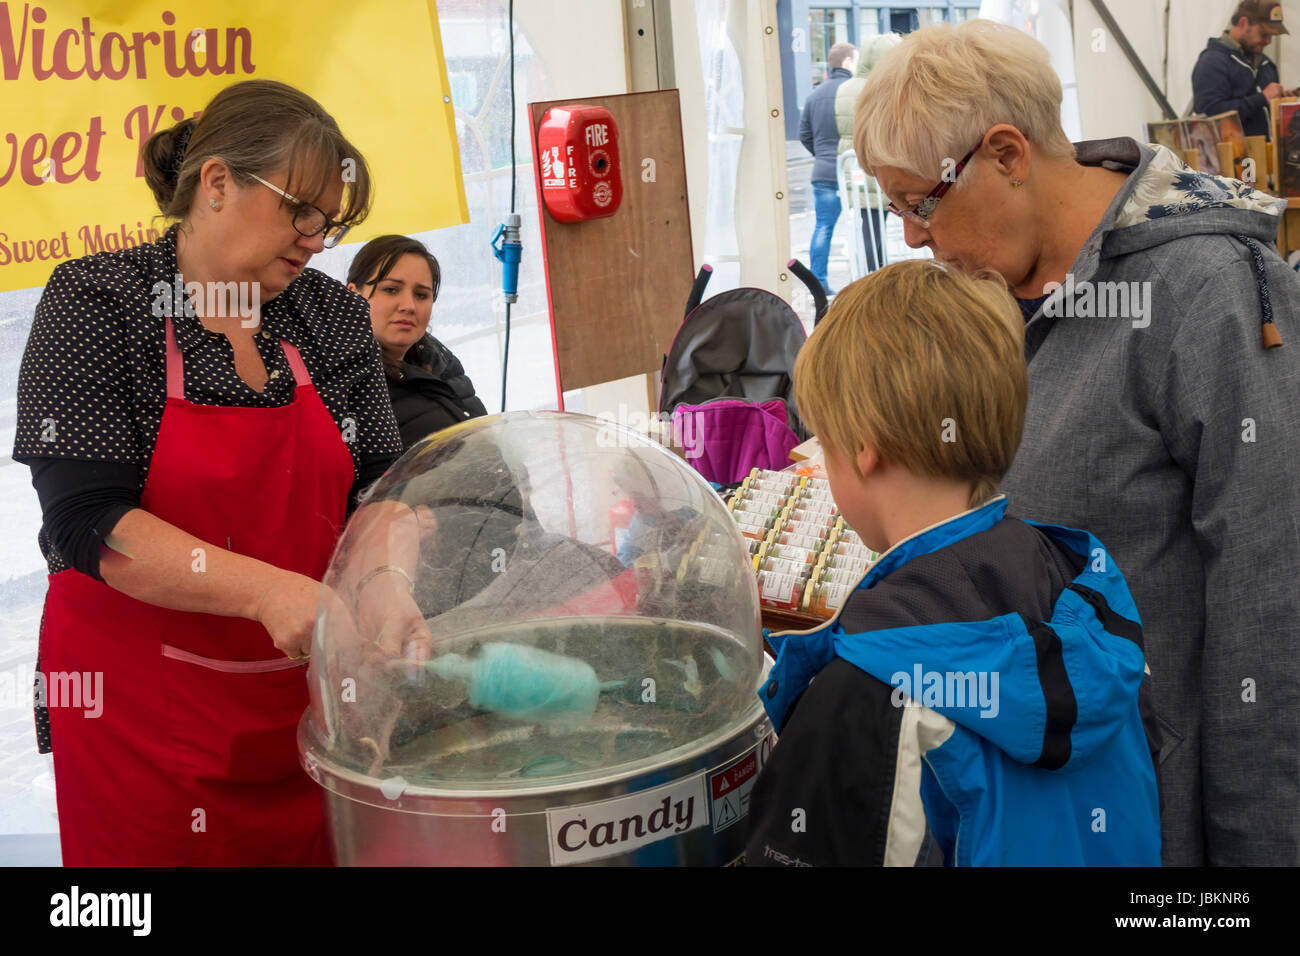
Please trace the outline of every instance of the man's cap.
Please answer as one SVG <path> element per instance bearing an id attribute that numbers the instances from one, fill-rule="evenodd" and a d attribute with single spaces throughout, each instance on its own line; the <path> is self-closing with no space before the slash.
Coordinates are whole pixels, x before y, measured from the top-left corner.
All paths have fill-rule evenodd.
<path id="1" fill-rule="evenodd" d="M 1289 30 L 1284 26 L 1282 4 L 1271 0 L 1241 0 L 1233 16 L 1233 24 L 1243 16 L 1247 17 L 1252 23 L 1259 23 L 1269 32 L 1275 35 L 1280 34 L 1289 34 Z"/>

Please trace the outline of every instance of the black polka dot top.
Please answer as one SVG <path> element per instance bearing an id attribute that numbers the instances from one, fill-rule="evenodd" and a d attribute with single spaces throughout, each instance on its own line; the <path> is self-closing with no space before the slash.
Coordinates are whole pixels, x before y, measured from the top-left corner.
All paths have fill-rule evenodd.
<path id="1" fill-rule="evenodd" d="M 69 261 L 56 266 L 38 304 L 19 373 L 14 460 L 42 458 L 87 459 L 136 464 L 143 490 L 166 402 L 165 321 L 155 304 L 157 283 L 173 289 L 177 274 L 176 225 L 153 243 Z M 230 406 L 283 406 L 294 400 L 295 379 L 278 340 L 285 339 L 298 348 L 320 396 L 350 448 L 358 477 L 377 478 L 403 449 L 365 299 L 322 273 L 306 268 L 279 295 L 261 305 L 262 329 L 253 337 L 270 379 L 260 394 L 238 377 L 229 340 L 173 306 L 172 320 L 183 361 L 186 400 L 196 404 Z M 52 574 L 67 567 L 42 529 L 40 544 Z"/>

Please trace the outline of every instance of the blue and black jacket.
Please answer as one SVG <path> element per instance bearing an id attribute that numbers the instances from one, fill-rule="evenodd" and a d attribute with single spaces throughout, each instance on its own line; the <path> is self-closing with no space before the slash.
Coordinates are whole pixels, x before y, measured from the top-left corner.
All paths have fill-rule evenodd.
<path id="1" fill-rule="evenodd" d="M 1220 37 L 1210 39 L 1198 59 L 1193 71 L 1194 112 L 1211 116 L 1236 109 L 1239 114 L 1245 135 L 1271 135 L 1269 102 L 1261 90 L 1280 80 L 1276 63 L 1263 54 L 1253 58 L 1242 51 L 1240 47 Z"/>
<path id="2" fill-rule="evenodd" d="M 781 737 L 751 792 L 749 865 L 1160 865 L 1160 833 L 1156 775 L 1139 699 L 1146 672 L 1139 618 L 1125 580 L 1098 539 L 1083 531 L 1005 518 L 1007 499 L 1001 497 L 895 544 L 863 577 L 836 618 L 816 630 L 769 635 L 779 657 L 759 695 Z"/>

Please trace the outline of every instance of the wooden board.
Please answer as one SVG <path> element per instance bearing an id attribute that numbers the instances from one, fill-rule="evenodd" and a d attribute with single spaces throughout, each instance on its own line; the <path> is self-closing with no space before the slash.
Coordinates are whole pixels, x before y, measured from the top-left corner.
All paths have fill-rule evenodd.
<path id="1" fill-rule="evenodd" d="M 789 630 L 808 630 L 821 626 L 829 619 L 795 611 L 789 611 L 761 605 L 760 612 L 763 627 L 774 633 Z"/>
<path id="2" fill-rule="evenodd" d="M 613 216 L 577 223 L 558 223 L 546 210 L 541 196 L 540 167 L 534 163 L 541 223 L 544 266 L 556 358 L 557 392 L 563 409 L 563 392 L 650 372 L 657 372 L 681 322 L 694 275 L 678 90 L 662 91 L 529 103 L 533 154 L 537 154 L 537 132 L 547 108 L 569 104 L 602 106 L 612 114 L 618 129 L 623 196 L 620 208 Z M 649 180 L 645 159 L 653 160 L 653 182 Z"/>

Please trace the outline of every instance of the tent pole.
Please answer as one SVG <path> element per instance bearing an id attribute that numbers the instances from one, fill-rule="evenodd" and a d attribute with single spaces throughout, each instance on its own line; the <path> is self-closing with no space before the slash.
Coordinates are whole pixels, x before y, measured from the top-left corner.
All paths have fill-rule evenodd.
<path id="1" fill-rule="evenodd" d="M 1143 82 L 1164 112 L 1164 119 L 1173 120 L 1179 117 L 1145 67 L 1103 0 L 1091 0 L 1093 6 L 1107 28 L 1114 37 Z"/>

